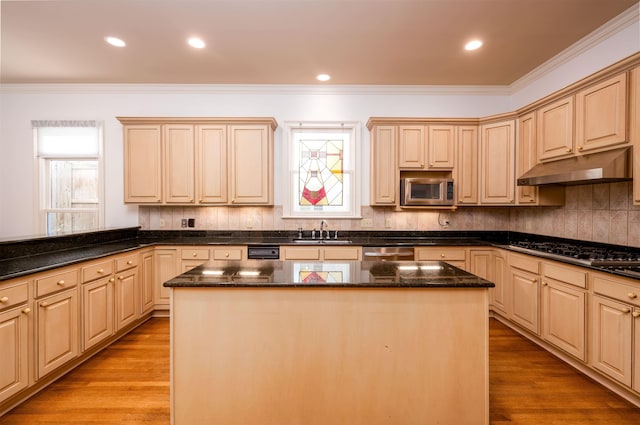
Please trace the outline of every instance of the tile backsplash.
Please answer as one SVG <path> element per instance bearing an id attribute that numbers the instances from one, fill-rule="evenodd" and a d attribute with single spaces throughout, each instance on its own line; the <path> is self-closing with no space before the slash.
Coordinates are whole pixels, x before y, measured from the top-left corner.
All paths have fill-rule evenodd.
<path id="1" fill-rule="evenodd" d="M 640 206 L 633 206 L 630 181 L 566 187 L 564 207 L 460 207 L 455 212 L 445 211 L 440 213 L 432 211 L 397 211 L 393 208 L 362 206 L 362 217 L 372 220 L 373 227 L 363 227 L 360 219 L 328 219 L 330 230 L 507 230 L 582 240 L 640 247 Z M 320 219 L 282 219 L 282 206 L 266 207 L 193 207 L 139 206 L 139 224 L 143 230 L 174 230 L 181 229 L 182 218 L 195 218 L 195 230 L 294 230 L 301 226 L 306 230 L 319 228 Z M 448 227 L 442 226 L 446 221 L 450 222 Z"/>

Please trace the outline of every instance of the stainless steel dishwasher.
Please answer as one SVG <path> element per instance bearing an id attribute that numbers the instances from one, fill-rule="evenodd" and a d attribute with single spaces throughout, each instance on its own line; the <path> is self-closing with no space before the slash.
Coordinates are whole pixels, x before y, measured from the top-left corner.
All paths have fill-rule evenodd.
<path id="1" fill-rule="evenodd" d="M 393 261 L 414 260 L 414 249 L 411 247 L 363 247 L 363 261 Z"/>

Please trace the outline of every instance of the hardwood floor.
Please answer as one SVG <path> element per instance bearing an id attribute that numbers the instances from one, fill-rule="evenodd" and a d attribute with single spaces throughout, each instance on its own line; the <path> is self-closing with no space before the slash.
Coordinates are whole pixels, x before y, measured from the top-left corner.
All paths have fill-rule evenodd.
<path id="1" fill-rule="evenodd" d="M 106 425 L 123 424 L 169 425 L 169 319 L 156 318 L 149 321 L 40 393 L 0 418 L 1 425 L 68 424 Z M 492 425 L 516 424 L 521 425 L 613 425 L 640 424 L 640 410 L 495 320 L 491 319 L 490 324 L 490 414 Z"/>

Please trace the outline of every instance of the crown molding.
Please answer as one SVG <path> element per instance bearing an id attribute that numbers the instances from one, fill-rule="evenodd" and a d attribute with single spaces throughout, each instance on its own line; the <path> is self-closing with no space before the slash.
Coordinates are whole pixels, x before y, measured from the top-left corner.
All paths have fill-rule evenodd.
<path id="1" fill-rule="evenodd" d="M 196 94 L 229 95 L 389 95 L 396 96 L 433 95 L 482 96 L 509 95 L 509 86 L 439 86 L 431 85 L 427 86 L 367 85 L 328 85 L 324 86 L 304 85 L 232 85 L 186 84 L 50 84 L 6 84 L 0 85 L 0 93 L 12 94 Z"/>
<path id="2" fill-rule="evenodd" d="M 605 40 L 633 25 L 638 25 L 640 18 L 640 3 L 639 2 L 619 15 L 564 50 L 552 58 L 514 82 L 508 87 L 511 95 L 525 88 L 578 56 L 588 50 Z"/>

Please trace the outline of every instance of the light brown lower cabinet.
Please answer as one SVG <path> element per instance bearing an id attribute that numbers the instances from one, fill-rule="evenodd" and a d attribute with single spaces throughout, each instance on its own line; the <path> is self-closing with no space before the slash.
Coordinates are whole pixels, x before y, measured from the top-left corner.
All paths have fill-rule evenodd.
<path id="1" fill-rule="evenodd" d="M 115 281 L 115 298 L 116 330 L 122 329 L 139 318 L 138 298 L 139 291 L 138 276 L 138 272 L 137 267 L 117 273 Z"/>
<path id="2" fill-rule="evenodd" d="M 543 339 L 582 361 L 586 361 L 586 300 L 587 270 L 555 262 L 545 261 L 542 264 L 542 335 Z"/>
<path id="3" fill-rule="evenodd" d="M 140 257 L 140 310 L 142 316 L 153 311 L 154 305 L 154 259 L 153 248 L 145 251 L 141 252 Z"/>
<path id="4" fill-rule="evenodd" d="M 358 246 L 331 246 L 327 247 L 309 246 L 281 246 L 280 257 L 284 260 L 308 260 L 312 261 L 321 260 L 333 260 L 356 261 L 362 259 L 362 247 Z"/>
<path id="5" fill-rule="evenodd" d="M 510 279 L 512 299 L 512 311 L 511 320 L 528 330 L 537 335 L 540 334 L 539 324 L 540 296 L 539 260 L 534 257 L 512 253 L 510 253 L 509 258 Z"/>
<path id="6" fill-rule="evenodd" d="M 619 279 L 602 274 L 594 274 L 593 281 L 592 315 L 593 319 L 592 364 L 594 368 L 612 378 L 637 391 L 640 390 L 640 305 L 640 288 L 635 284 L 626 283 L 623 279 Z"/>
<path id="7" fill-rule="evenodd" d="M 114 277 L 111 275 L 104 278 L 88 283 L 82 285 L 82 303 L 83 349 L 86 350 L 106 339 L 114 334 L 114 322 L 113 318 L 114 296 Z"/>
<path id="8" fill-rule="evenodd" d="M 441 247 L 416 247 L 414 250 L 416 261 L 442 261 L 466 271 L 468 270 L 468 259 L 467 261 L 468 252 L 467 247 L 443 246 Z"/>
<path id="9" fill-rule="evenodd" d="M 78 289 L 74 287 L 58 293 L 44 297 L 36 301 L 37 305 L 36 339 L 37 343 L 37 378 L 39 379 L 78 356 L 79 352 Z"/>
<path id="10" fill-rule="evenodd" d="M 1 361 L 0 374 L 0 401 L 5 399 L 28 387 L 29 380 L 29 345 L 28 341 L 29 333 L 29 322 L 31 315 L 31 308 L 25 304 L 18 307 L 0 312 L 0 357 Z"/>
<path id="11" fill-rule="evenodd" d="M 178 252 L 178 248 L 172 247 L 162 247 L 154 249 L 154 303 L 155 309 L 165 310 L 169 309 L 170 290 L 162 286 L 163 283 L 179 274 Z"/>

